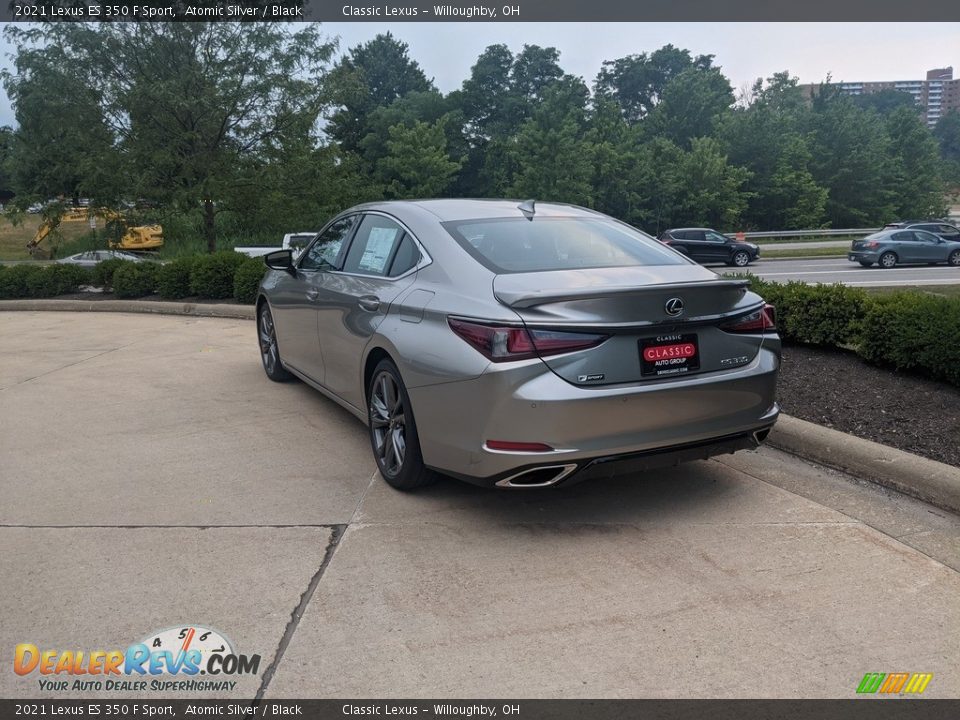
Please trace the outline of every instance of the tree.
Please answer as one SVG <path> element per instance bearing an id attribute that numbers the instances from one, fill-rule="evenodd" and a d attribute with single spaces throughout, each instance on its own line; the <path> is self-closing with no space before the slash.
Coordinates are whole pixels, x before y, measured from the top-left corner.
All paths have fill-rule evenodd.
<path id="1" fill-rule="evenodd" d="M 412 92 L 424 92 L 435 90 L 432 81 L 428 80 L 417 62 L 409 58 L 408 45 L 388 33 L 378 35 L 366 43 L 353 47 L 336 65 L 330 74 L 329 83 L 332 101 L 337 110 L 330 116 L 327 131 L 346 151 L 358 151 L 363 138 L 370 132 L 369 117 L 377 108 L 389 106 L 396 100 Z"/>
<path id="2" fill-rule="evenodd" d="M 683 148 L 690 148 L 693 138 L 711 136 L 733 103 L 733 92 L 728 80 L 716 69 L 703 70 L 692 68 L 681 72 L 668 82 L 662 91 L 660 101 L 650 114 L 648 124 L 649 133 L 667 138 Z"/>
<path id="3" fill-rule="evenodd" d="M 940 174 L 939 145 L 913 107 L 900 107 L 889 114 L 886 123 L 891 142 L 890 147 L 897 191 L 895 210 L 897 217 L 936 217 L 945 213 L 944 198 L 944 189 Z"/>
<path id="4" fill-rule="evenodd" d="M 960 111 L 953 110 L 940 118 L 933 131 L 934 136 L 938 142 L 940 153 L 944 166 L 944 175 L 947 180 L 955 184 L 960 184 Z"/>
<path id="5" fill-rule="evenodd" d="M 705 71 L 712 68 L 713 55 L 703 55 L 692 58 L 689 51 L 680 49 L 668 44 L 649 55 L 642 53 L 604 62 L 595 82 L 595 95 L 612 100 L 618 104 L 626 122 L 636 124 L 650 114 L 657 105 L 666 86 L 681 73 L 691 69 Z"/>
<path id="6" fill-rule="evenodd" d="M 888 115 L 901 108 L 912 110 L 915 114 L 919 114 L 917 104 L 912 95 L 909 93 L 893 89 L 885 89 L 876 92 L 872 92 L 853 97 L 853 101 L 858 107 L 868 110 L 873 110 L 882 115 Z"/>
<path id="7" fill-rule="evenodd" d="M 13 130 L 8 126 L 0 127 L 0 204 L 6 204 L 14 195 L 12 175 L 12 164 L 11 162 L 13 150 L 14 134 Z"/>
<path id="8" fill-rule="evenodd" d="M 547 92 L 544 100 L 519 132 L 514 152 L 514 164 L 517 169 L 508 193 L 515 197 L 532 198 L 590 206 L 594 203 L 591 183 L 593 172 L 593 147 L 584 136 L 586 120 L 584 102 L 588 90 L 579 78 L 568 77 L 555 83 Z"/>
<path id="9" fill-rule="evenodd" d="M 828 194 L 826 189 L 817 184 L 809 170 L 812 157 L 804 137 L 794 134 L 789 136 L 781 149 L 775 170 L 770 178 L 763 198 L 770 227 L 786 229 L 807 229 L 820 227 L 824 221 Z"/>
<path id="10" fill-rule="evenodd" d="M 113 23 L 91 24 L 53 23 L 34 29 L 9 28 L 6 32 L 18 49 L 17 74 L 6 79 L 21 112 L 31 113 L 19 121 L 26 134 L 41 127 L 41 135 L 62 143 L 42 120 L 49 109 L 62 118 L 62 107 L 78 106 L 89 116 L 91 147 L 98 148 L 92 159 L 111 169 L 113 188 L 103 182 L 98 197 L 114 192 L 113 200 L 142 198 L 185 213 L 202 206 L 204 235 L 210 252 L 216 249 L 215 215 L 231 206 L 231 196 L 254 182 L 261 158 L 270 148 L 297 141 L 310 133 L 324 104 L 322 78 L 334 46 L 322 40 L 315 26 L 307 25 L 294 32 L 282 23 L 247 24 L 215 23 Z M 41 86 L 51 67 L 66 75 L 53 93 Z M 98 131 L 109 133 L 109 147 L 96 145 Z M 24 103 L 21 98 L 41 98 L 37 103 Z M 44 168 L 34 161 L 32 167 L 39 173 Z M 96 177 L 81 167 L 85 177 Z"/>
<path id="11" fill-rule="evenodd" d="M 806 129 L 810 134 L 812 159 L 810 165 L 810 171 L 817 183 L 828 190 L 827 219 L 833 227 L 868 227 L 882 224 L 895 216 L 897 191 L 888 132 L 882 118 L 874 112 L 860 109 L 849 98 L 828 90 L 814 96 L 812 110 L 806 121 Z"/>
<path id="12" fill-rule="evenodd" d="M 820 227 L 824 222 L 827 191 L 816 182 L 810 171 L 810 141 L 804 127 L 809 109 L 798 86 L 798 79 L 782 71 L 764 81 L 758 79 L 733 111 L 725 116 L 718 133 L 728 152 L 730 162 L 748 169 L 751 174 L 743 189 L 749 194 L 749 203 L 743 218 L 745 226 L 766 229 L 796 229 Z"/>
<path id="13" fill-rule="evenodd" d="M 389 128 L 387 144 L 388 154 L 377 162 L 376 175 L 383 184 L 386 196 L 398 199 L 441 197 L 453 181 L 455 175 L 460 168 L 460 163 L 449 158 L 446 151 L 446 140 L 442 121 L 431 124 L 415 121 L 411 127 L 400 124 Z"/>

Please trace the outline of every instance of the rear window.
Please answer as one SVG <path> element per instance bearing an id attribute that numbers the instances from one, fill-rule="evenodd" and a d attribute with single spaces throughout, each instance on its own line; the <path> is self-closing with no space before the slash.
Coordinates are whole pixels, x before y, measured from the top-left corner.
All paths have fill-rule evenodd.
<path id="1" fill-rule="evenodd" d="M 496 273 L 519 273 L 607 267 L 676 265 L 687 264 L 685 259 L 644 233 L 614 220 L 576 217 L 572 218 L 516 218 L 469 220 L 444 223 L 445 227 L 461 246 L 484 266 Z"/>

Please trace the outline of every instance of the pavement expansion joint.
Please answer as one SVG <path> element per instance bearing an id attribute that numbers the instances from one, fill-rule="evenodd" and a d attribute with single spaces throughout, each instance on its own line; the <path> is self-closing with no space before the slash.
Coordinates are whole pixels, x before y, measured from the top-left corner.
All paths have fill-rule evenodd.
<path id="1" fill-rule="evenodd" d="M 292 613 L 276 651 L 272 661 L 264 673 L 254 700 L 258 702 L 263 699 L 275 672 L 280 663 L 310 602 L 343 536 L 348 525 L 331 525 L 332 533 L 325 552 L 324 557 L 318 569 L 311 579 Z"/>

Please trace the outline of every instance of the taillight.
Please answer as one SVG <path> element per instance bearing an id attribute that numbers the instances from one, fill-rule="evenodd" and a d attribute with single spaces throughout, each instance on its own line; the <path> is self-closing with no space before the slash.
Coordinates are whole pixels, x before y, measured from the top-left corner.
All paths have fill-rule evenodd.
<path id="1" fill-rule="evenodd" d="M 770 331 L 775 330 L 776 324 L 775 309 L 773 305 L 765 304 L 762 308 L 750 314 L 733 321 L 719 326 L 724 331 L 730 333 L 752 333 Z"/>
<path id="2" fill-rule="evenodd" d="M 871 248 L 875 248 L 879 247 L 879 242 L 877 241 L 870 241 L 865 243 L 865 247 Z"/>
<path id="3" fill-rule="evenodd" d="M 448 318 L 448 324 L 455 333 L 488 358 L 495 362 L 513 361 L 558 354 L 585 349 L 598 345 L 607 339 L 608 335 L 530 329 L 519 327 L 480 323 Z"/>

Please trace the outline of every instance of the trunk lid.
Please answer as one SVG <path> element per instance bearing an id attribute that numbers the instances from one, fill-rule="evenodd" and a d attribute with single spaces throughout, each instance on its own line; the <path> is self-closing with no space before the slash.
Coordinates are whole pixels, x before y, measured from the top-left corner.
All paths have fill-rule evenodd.
<path id="1" fill-rule="evenodd" d="M 762 341 L 762 335 L 739 335 L 726 332 L 718 327 L 761 306 L 758 297 L 747 292 L 747 280 L 722 278 L 700 266 L 682 265 L 675 266 L 623 267 L 496 275 L 492 286 L 497 300 L 518 314 L 528 327 L 608 334 L 609 338 L 597 347 L 542 359 L 557 374 L 574 385 L 593 386 L 652 380 L 730 369 L 748 364 L 755 358 Z"/>

